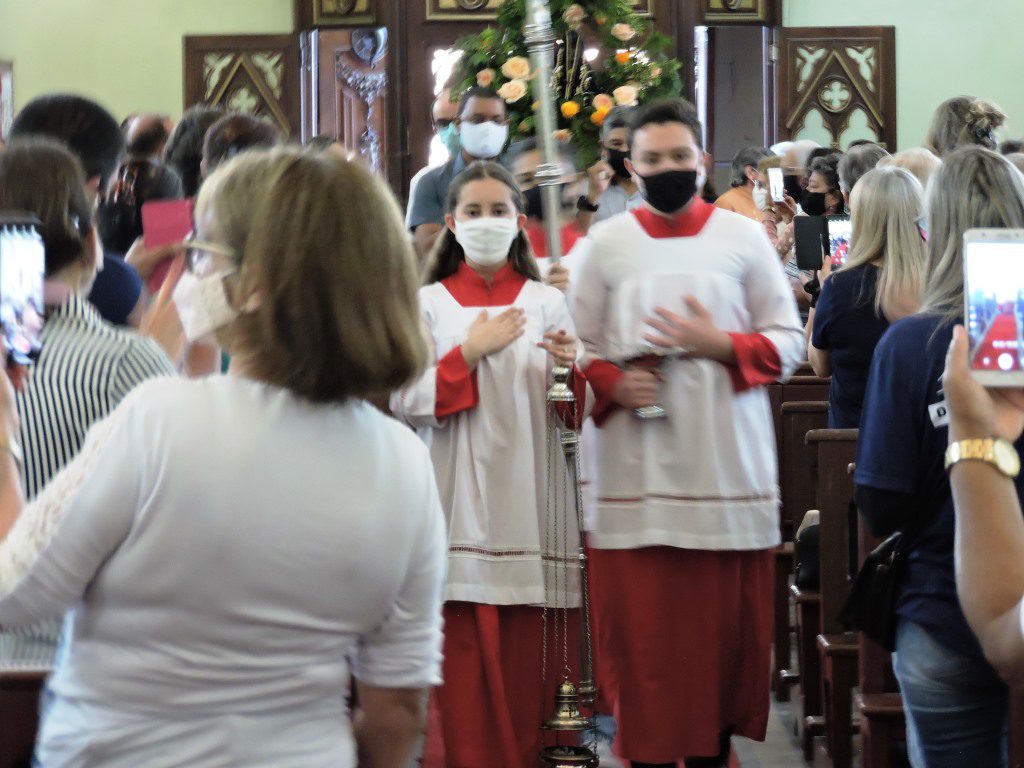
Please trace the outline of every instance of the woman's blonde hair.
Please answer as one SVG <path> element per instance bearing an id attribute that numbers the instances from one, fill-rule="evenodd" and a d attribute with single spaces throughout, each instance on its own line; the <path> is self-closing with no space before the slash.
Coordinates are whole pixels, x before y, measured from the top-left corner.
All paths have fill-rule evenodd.
<path id="1" fill-rule="evenodd" d="M 932 180 L 928 196 L 928 237 L 927 282 L 924 295 L 924 311 L 942 315 L 953 322 L 963 318 L 963 235 L 972 228 L 1024 228 L 1024 175 L 1003 157 L 992 151 L 976 146 L 956 151 L 946 159 Z"/>
<path id="2" fill-rule="evenodd" d="M 967 96 L 951 98 L 939 106 L 935 113 L 924 145 L 940 157 L 944 157 L 951 152 L 961 147 L 970 146 L 980 146 L 994 151 L 997 147 L 996 130 L 1006 122 L 1006 115 L 996 104 L 980 99 Z"/>
<path id="3" fill-rule="evenodd" d="M 328 403 L 383 394 L 405 385 L 419 374 L 426 360 L 426 346 L 420 330 L 413 254 L 396 200 L 384 182 L 356 163 L 347 162 L 333 155 L 289 148 L 244 153 L 217 170 L 203 185 L 197 205 L 197 222 L 211 222 L 212 239 L 235 250 L 241 267 L 230 294 L 243 311 L 228 331 L 233 353 L 253 377 L 287 389 L 310 402 Z"/>
<path id="4" fill-rule="evenodd" d="M 887 157 L 883 157 L 879 163 L 879 167 L 896 167 L 905 169 L 915 176 L 926 191 L 933 175 L 942 163 L 941 159 L 928 149 L 922 147 L 907 149 Z"/>
<path id="5" fill-rule="evenodd" d="M 923 287 L 926 248 L 917 225 L 922 213 L 922 187 L 913 175 L 901 168 L 876 168 L 863 175 L 854 187 L 851 202 L 852 210 L 852 231 L 850 252 L 844 270 L 881 261 L 880 272 L 874 301 L 876 312 L 892 322 L 918 311 Z"/>

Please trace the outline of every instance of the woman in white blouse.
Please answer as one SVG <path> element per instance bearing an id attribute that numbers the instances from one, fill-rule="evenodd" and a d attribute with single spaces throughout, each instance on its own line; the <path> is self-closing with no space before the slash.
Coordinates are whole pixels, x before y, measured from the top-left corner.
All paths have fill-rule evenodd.
<path id="1" fill-rule="evenodd" d="M 419 330 L 412 256 L 395 202 L 383 184 L 361 167 L 327 156 L 280 150 L 239 157 L 207 180 L 197 205 L 197 236 L 174 298 L 190 341 L 216 336 L 236 363 L 231 375 L 196 381 L 161 379 L 142 385 L 90 433 L 81 454 L 24 510 L 15 460 L 16 419 L 6 383 L 0 408 L 3 449 L 0 463 L 0 587 L 0 625 L 17 626 L 68 613 L 63 649 L 48 687 L 53 696 L 41 726 L 36 756 L 44 766 L 207 766 L 342 767 L 359 766 L 403 767 L 422 724 L 424 689 L 439 682 L 441 593 L 445 558 L 444 524 L 428 452 L 413 434 L 362 400 L 415 379 L 426 357 Z M 359 682 L 359 712 L 347 712 L 350 674 Z"/>

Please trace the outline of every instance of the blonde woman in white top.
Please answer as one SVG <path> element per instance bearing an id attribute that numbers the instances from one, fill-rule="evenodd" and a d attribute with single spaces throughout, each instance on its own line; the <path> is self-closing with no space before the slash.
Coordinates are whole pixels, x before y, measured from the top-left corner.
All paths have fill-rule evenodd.
<path id="1" fill-rule="evenodd" d="M 365 396 L 403 384 L 417 375 L 426 355 L 418 329 L 412 256 L 394 200 L 381 182 L 358 166 L 327 156 L 282 150 L 239 157 L 208 179 L 198 201 L 196 242 L 174 296 L 187 334 L 193 342 L 214 334 L 237 364 L 231 375 L 198 381 L 163 379 L 141 386 L 91 432 L 80 455 L 24 510 L 11 451 L 0 459 L 0 624 L 16 626 L 68 613 L 64 650 L 49 685 L 52 696 L 41 727 L 36 758 L 45 766 L 350 766 L 360 765 L 404 767 L 422 725 L 424 689 L 439 682 L 441 591 L 444 577 L 445 531 L 429 456 L 414 435 L 364 402 Z M 0 428 L 9 448 L 17 429 L 7 385 L 0 401 Z M 350 676 L 359 681 L 359 713 L 346 711 Z"/>

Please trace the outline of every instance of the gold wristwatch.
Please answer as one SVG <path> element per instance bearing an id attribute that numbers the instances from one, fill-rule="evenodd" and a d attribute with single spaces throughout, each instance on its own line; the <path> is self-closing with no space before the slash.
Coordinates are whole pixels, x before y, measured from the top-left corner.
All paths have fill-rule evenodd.
<path id="1" fill-rule="evenodd" d="M 989 464 L 1011 479 L 1015 479 L 1020 473 L 1021 463 L 1017 452 L 1013 445 L 1003 438 L 976 438 L 963 440 L 949 444 L 945 456 L 945 468 L 948 472 L 954 465 L 962 461 L 969 460 L 981 461 Z"/>

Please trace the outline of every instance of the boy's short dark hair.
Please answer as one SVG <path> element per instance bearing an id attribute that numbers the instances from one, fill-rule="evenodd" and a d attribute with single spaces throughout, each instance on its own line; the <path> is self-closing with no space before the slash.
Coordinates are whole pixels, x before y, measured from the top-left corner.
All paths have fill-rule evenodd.
<path id="1" fill-rule="evenodd" d="M 99 177 L 101 189 L 105 188 L 107 181 L 117 168 L 125 149 L 125 139 L 118 122 L 108 111 L 94 101 L 72 94 L 52 94 L 38 97 L 27 104 L 15 118 L 10 131 L 11 138 L 34 136 L 47 136 L 67 146 L 80 162 L 88 179 Z"/>
<path id="2" fill-rule="evenodd" d="M 203 159 L 206 164 L 206 173 L 210 174 L 223 162 L 246 150 L 263 148 L 268 150 L 281 142 L 281 134 L 273 124 L 260 118 L 244 114 L 229 114 L 212 125 L 206 134 L 203 147 Z"/>
<path id="3" fill-rule="evenodd" d="M 479 86 L 474 86 L 466 91 L 459 100 L 458 113 L 460 118 L 463 114 L 470 99 L 477 98 L 491 100 L 498 100 L 504 102 L 497 92 L 491 89 Z"/>
<path id="4" fill-rule="evenodd" d="M 648 125 L 656 124 L 679 123 L 689 128 L 692 133 L 699 148 L 704 149 L 703 134 L 703 126 L 699 118 L 697 110 L 690 102 L 682 98 L 666 98 L 650 102 L 638 108 L 633 116 L 632 129 L 634 134 Z"/>

